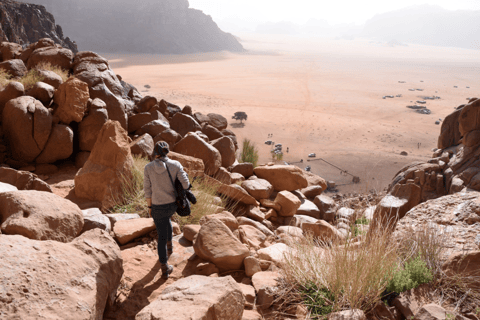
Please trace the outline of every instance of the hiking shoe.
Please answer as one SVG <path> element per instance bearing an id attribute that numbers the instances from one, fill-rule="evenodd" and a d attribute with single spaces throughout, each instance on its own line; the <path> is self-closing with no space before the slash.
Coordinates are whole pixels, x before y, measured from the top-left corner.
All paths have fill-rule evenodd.
<path id="1" fill-rule="evenodd" d="M 171 265 L 165 264 L 161 264 L 162 275 L 161 278 L 164 279 L 168 279 L 170 274 L 173 272 L 173 266 Z"/>

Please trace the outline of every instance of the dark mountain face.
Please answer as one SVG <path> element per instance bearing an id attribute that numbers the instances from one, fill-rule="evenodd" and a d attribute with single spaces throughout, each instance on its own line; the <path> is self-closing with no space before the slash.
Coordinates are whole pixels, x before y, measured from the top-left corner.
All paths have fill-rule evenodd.
<path id="1" fill-rule="evenodd" d="M 362 35 L 384 41 L 398 40 L 396 41 L 428 45 L 465 48 L 472 49 L 480 49 L 480 11 L 448 11 L 438 6 L 424 5 L 420 5 L 407 8 L 378 15 L 367 21 Z"/>
<path id="2" fill-rule="evenodd" d="M 227 50 L 232 51 L 243 51 L 243 47 L 233 35 L 223 32 L 212 19 L 201 11 L 189 8 L 188 0 L 140 0 L 136 1 L 124 0 L 21 0 L 45 5 L 50 12 L 54 15 L 57 21 L 72 38 L 76 40 L 80 50 L 91 50 L 101 52 L 124 52 L 174 54 L 204 52 Z"/>
<path id="3" fill-rule="evenodd" d="M 0 3 L 0 35 L 1 41 L 12 42 L 23 44 L 33 43 L 43 38 L 51 38 L 56 43 L 77 53 L 77 45 L 68 38 L 64 38 L 62 28 L 56 24 L 53 15 L 48 12 L 45 7 L 37 5 L 27 4 L 9 0 L 2 0 Z"/>

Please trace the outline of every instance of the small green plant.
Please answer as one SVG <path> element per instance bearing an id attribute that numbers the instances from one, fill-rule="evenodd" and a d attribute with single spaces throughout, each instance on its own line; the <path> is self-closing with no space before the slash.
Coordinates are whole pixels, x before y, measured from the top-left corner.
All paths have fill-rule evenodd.
<path id="1" fill-rule="evenodd" d="M 364 217 L 361 218 L 356 220 L 355 223 L 356 224 L 364 225 L 368 225 L 370 224 L 370 220 Z"/>
<path id="2" fill-rule="evenodd" d="M 304 305 L 307 307 L 310 312 L 313 319 L 326 319 L 327 315 L 333 311 L 334 298 L 333 294 L 323 287 L 319 288 L 316 284 L 312 283 L 307 283 L 306 286 L 300 289 L 300 292 L 302 296 Z"/>
<path id="3" fill-rule="evenodd" d="M 366 234 L 366 232 L 359 229 L 358 226 L 354 225 L 353 225 L 351 229 L 352 229 L 351 231 L 353 235 L 353 237 L 357 237 L 357 236 Z"/>
<path id="4" fill-rule="evenodd" d="M 387 291 L 399 293 L 413 289 L 417 287 L 422 284 L 431 282 L 433 279 L 433 275 L 432 271 L 428 268 L 426 263 L 419 254 L 418 256 L 411 260 L 406 262 L 404 268 L 400 267 L 394 274 L 387 287 Z"/>
<path id="5" fill-rule="evenodd" d="M 241 152 L 239 161 L 243 163 L 246 162 L 252 163 L 254 167 L 256 167 L 259 159 L 258 150 L 254 143 L 248 139 L 245 138 L 242 143 L 242 150 Z"/>

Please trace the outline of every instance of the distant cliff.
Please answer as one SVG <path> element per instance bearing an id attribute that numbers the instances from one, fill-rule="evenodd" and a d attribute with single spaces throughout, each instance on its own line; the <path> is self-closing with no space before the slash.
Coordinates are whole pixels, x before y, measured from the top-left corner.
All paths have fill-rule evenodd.
<path id="1" fill-rule="evenodd" d="M 141 0 L 135 1 L 125 0 L 21 0 L 44 5 L 55 17 L 58 22 L 64 28 L 65 32 L 75 39 L 80 50 L 90 50 L 100 52 L 128 52 L 143 53 L 176 54 L 219 51 L 225 50 L 232 51 L 243 51 L 243 47 L 232 34 L 222 32 L 212 18 L 201 11 L 189 8 L 188 0 Z"/>
<path id="2" fill-rule="evenodd" d="M 48 13 L 45 7 L 38 5 L 27 4 L 9 0 L 2 0 L 0 3 L 0 41 L 14 42 L 21 44 L 25 44 L 34 43 L 43 38 L 51 38 L 56 43 L 77 53 L 77 45 L 68 38 L 64 38 L 63 32 L 60 26 L 55 24 L 55 20 L 52 14 Z"/>
<path id="3" fill-rule="evenodd" d="M 390 41 L 395 40 L 401 42 L 450 47 L 456 47 L 480 50 L 480 11 L 462 11 L 464 10 L 453 11 L 445 10 L 439 6 L 425 5 L 418 5 L 399 10 L 377 15 L 366 22 L 363 34 L 363 36 L 374 38 L 383 41 Z"/>

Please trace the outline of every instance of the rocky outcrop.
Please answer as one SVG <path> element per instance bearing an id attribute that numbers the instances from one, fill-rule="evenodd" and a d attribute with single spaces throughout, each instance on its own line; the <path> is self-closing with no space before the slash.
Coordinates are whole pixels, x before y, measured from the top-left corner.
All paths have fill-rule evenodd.
<path id="1" fill-rule="evenodd" d="M 36 42 L 43 38 L 50 38 L 57 44 L 74 52 L 77 51 L 76 43 L 71 41 L 68 37 L 64 38 L 63 31 L 60 25 L 56 25 L 54 17 L 44 6 L 40 5 L 28 4 L 36 1 L 23 1 L 29 3 L 20 3 L 16 1 L 9 0 L 5 0 L 0 3 L 0 35 L 1 41 L 19 43 L 17 44 L 25 45 Z M 8 57 L 3 57 L 3 59 L 12 59 Z"/>
<path id="2" fill-rule="evenodd" d="M 113 303 L 123 272 L 121 252 L 117 244 L 106 232 L 97 229 L 88 231 L 68 244 L 52 241 L 36 241 L 17 235 L 0 235 L 0 284 L 0 318 L 5 319 L 73 319 L 102 319 L 104 311 L 107 305 Z"/>
<path id="3" fill-rule="evenodd" d="M 399 171 L 388 188 L 388 193 L 396 198 L 407 200 L 408 204 L 404 211 L 405 212 L 419 204 L 431 199 L 435 199 L 448 194 L 453 194 L 467 189 L 480 191 L 480 99 L 472 98 L 468 104 L 459 106 L 453 113 L 446 117 L 442 125 L 440 135 L 438 139 L 438 146 L 429 162 L 416 162 L 406 166 Z"/>
<path id="4" fill-rule="evenodd" d="M 190 8 L 187 0 L 151 0 L 143 1 L 141 5 L 127 0 L 104 1 L 86 0 L 79 2 L 75 0 L 21 0 L 27 2 L 45 5 L 63 27 L 66 33 L 76 40 L 81 50 L 90 50 L 102 52 L 130 52 L 164 54 L 180 54 L 228 50 L 233 51 L 243 51 L 243 47 L 233 35 L 221 31 L 211 17 L 198 10 Z"/>

